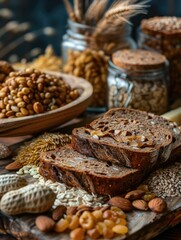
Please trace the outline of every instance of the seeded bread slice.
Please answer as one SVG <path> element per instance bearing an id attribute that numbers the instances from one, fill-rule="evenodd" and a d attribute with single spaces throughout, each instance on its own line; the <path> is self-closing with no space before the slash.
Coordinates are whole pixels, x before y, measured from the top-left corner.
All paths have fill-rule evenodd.
<path id="1" fill-rule="evenodd" d="M 154 127 L 155 126 L 159 126 L 168 130 L 172 133 L 172 149 L 171 154 L 168 160 L 168 161 L 172 161 L 181 157 L 181 127 L 178 126 L 175 122 L 171 121 L 168 120 L 160 116 L 156 115 L 152 113 L 148 113 L 144 111 L 142 111 L 131 109 L 119 108 L 118 111 L 112 110 L 108 111 L 104 116 L 109 118 L 112 115 L 116 117 L 114 118 L 123 118 L 127 119 L 128 118 L 137 121 L 137 120 Z M 161 161 L 159 161 L 160 164 L 164 163 Z M 91 124 L 96 124 L 96 119 L 94 123 Z"/>
<path id="2" fill-rule="evenodd" d="M 172 148 L 172 133 L 167 129 L 160 127 L 150 125 L 139 119 L 134 118 L 134 119 L 129 118 L 129 116 L 126 118 L 119 116 L 119 109 L 111 110 L 102 117 L 96 120 L 91 123 L 86 127 L 78 128 L 73 130 L 72 135 L 72 147 L 79 152 L 88 156 L 95 157 L 99 159 L 107 161 L 128 167 L 145 170 L 148 171 L 153 169 L 159 160 L 161 162 L 165 162 L 169 158 Z M 142 114 L 138 110 L 138 114 Z"/>
<path id="3" fill-rule="evenodd" d="M 61 148 L 54 151 L 47 152 L 42 154 L 40 158 L 40 162 L 39 173 L 47 179 L 50 179 L 54 181 L 62 182 L 69 186 L 74 187 L 85 189 L 89 192 L 104 195 L 109 195 L 113 196 L 118 194 L 123 193 L 135 187 L 140 183 L 143 178 L 143 173 L 140 171 L 135 169 L 131 169 L 124 167 L 120 167 L 113 164 L 98 160 L 94 158 L 88 157 L 79 153 L 73 149 L 69 146 L 65 146 Z"/>
<path id="4" fill-rule="evenodd" d="M 142 111 L 126 108 L 119 108 L 115 109 L 112 109 L 108 111 L 108 112 L 104 114 L 104 118 L 111 117 L 117 118 L 121 118 L 141 121 L 142 122 L 151 126 L 160 126 L 160 127 L 168 129 L 172 133 L 173 143 L 173 148 L 177 147 L 177 146 L 181 145 L 181 127 L 180 127 L 174 122 L 168 120 L 160 116 L 156 115 L 152 113 L 148 113 L 144 111 Z M 96 120 L 92 122 L 92 124 L 96 124 L 97 120 Z"/>

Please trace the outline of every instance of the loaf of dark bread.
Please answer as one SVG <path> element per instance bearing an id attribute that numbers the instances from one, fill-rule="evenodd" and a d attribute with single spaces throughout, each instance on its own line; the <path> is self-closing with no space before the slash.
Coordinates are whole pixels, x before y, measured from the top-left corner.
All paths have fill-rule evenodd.
<path id="1" fill-rule="evenodd" d="M 168 160 L 173 146 L 173 140 L 171 131 L 156 124 L 148 124 L 146 117 L 149 119 L 149 115 L 137 110 L 134 111 L 134 114 L 128 112 L 124 114 L 125 109 L 112 109 L 101 117 L 91 123 L 87 127 L 77 128 L 72 131 L 72 147 L 79 152 L 86 155 L 128 167 L 149 171 L 153 169 L 158 162 L 164 162 Z"/>
<path id="2" fill-rule="evenodd" d="M 103 161 L 98 160 L 94 158 L 88 157 L 79 153 L 73 149 L 69 146 L 65 146 L 61 148 L 53 151 L 52 151 L 41 154 L 40 161 L 39 173 L 47 179 L 50 179 L 54 181 L 62 182 L 69 186 L 74 187 L 85 189 L 89 192 L 104 195 L 109 195 L 113 196 L 122 193 L 126 192 L 135 187 L 140 183 L 143 178 L 143 172 L 139 170 L 122 167 Z"/>

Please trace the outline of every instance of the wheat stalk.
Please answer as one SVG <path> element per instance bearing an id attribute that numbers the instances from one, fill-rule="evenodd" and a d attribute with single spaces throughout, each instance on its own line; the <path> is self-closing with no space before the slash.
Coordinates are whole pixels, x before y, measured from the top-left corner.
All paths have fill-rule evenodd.
<path id="1" fill-rule="evenodd" d="M 120 25 L 127 23 L 131 23 L 129 21 L 130 17 L 140 13 L 146 13 L 145 8 L 147 5 L 145 4 L 149 1 L 148 0 L 140 2 L 139 4 L 136 4 L 137 0 L 117 0 L 104 15 L 103 17 L 98 23 L 95 30 L 94 35 L 95 36 L 101 32 L 104 32 L 108 27 L 108 25 L 110 29 L 111 26 L 117 28 L 117 30 L 119 29 Z M 117 32 L 114 33 L 117 34 Z"/>
<path id="2" fill-rule="evenodd" d="M 135 3 L 139 0 L 119 0 L 114 3 L 113 4 L 107 12 L 105 13 L 104 18 L 109 19 L 120 16 L 121 17 L 123 17 L 128 20 L 131 16 L 141 13 L 146 13 L 145 8 L 146 7 L 148 6 L 145 4 L 149 2 L 149 0 L 147 0 L 143 1 L 138 4 L 139 3 Z"/>
<path id="3" fill-rule="evenodd" d="M 82 20 L 83 16 L 83 0 L 74 0 L 74 11 L 75 15 L 79 21 L 80 23 L 83 19 Z"/>
<path id="4" fill-rule="evenodd" d="M 69 1 L 70 0 L 63 0 L 66 10 L 70 19 L 76 22 L 78 22 L 78 20 L 75 14 L 72 6 Z"/>
<path id="5" fill-rule="evenodd" d="M 94 0 L 90 5 L 85 15 L 85 20 L 86 24 L 90 24 L 92 22 L 97 23 L 101 18 L 102 17 L 107 5 L 108 1 L 109 0 Z"/>

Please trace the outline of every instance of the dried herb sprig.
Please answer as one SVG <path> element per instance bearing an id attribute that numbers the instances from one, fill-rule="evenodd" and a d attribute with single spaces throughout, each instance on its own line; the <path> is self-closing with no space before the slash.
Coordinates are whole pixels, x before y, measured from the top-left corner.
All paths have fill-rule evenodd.
<path id="1" fill-rule="evenodd" d="M 39 165 L 39 161 L 40 155 L 42 152 L 50 151 L 62 146 L 63 146 L 71 142 L 71 138 L 70 136 L 66 134 L 54 133 L 45 133 L 36 138 L 31 141 L 26 142 L 19 148 L 14 160 L 21 163 L 23 165 Z"/>

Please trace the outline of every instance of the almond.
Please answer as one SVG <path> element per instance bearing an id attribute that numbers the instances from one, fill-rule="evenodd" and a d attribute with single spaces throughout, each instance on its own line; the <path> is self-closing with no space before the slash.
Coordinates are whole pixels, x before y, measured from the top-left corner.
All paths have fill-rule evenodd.
<path id="1" fill-rule="evenodd" d="M 58 206 L 53 210 L 52 215 L 52 219 L 55 221 L 57 221 L 61 219 L 64 215 L 64 213 L 65 215 L 67 210 L 66 206 L 62 205 Z"/>
<path id="2" fill-rule="evenodd" d="M 77 210 L 77 207 L 75 206 L 71 206 L 67 208 L 66 214 L 71 216 L 76 214 Z"/>
<path id="3" fill-rule="evenodd" d="M 126 212 L 126 211 L 130 211 L 132 210 L 132 206 L 131 202 L 127 199 L 117 196 L 116 196 L 112 198 L 111 198 L 108 203 L 112 206 L 115 206 Z"/>
<path id="4" fill-rule="evenodd" d="M 161 213 L 165 211 L 167 207 L 167 204 L 165 200 L 161 198 L 155 198 L 153 199 L 148 202 L 148 206 L 152 211 L 157 213 Z"/>
<path id="5" fill-rule="evenodd" d="M 5 169 L 9 171 L 18 170 L 24 166 L 19 162 L 14 161 L 14 162 L 11 163 L 6 166 Z"/>
<path id="6" fill-rule="evenodd" d="M 143 195 L 144 197 L 145 191 L 137 189 L 137 190 L 132 191 L 128 192 L 125 196 L 125 198 L 130 200 L 134 200 L 142 198 Z"/>
<path id="7" fill-rule="evenodd" d="M 139 210 L 146 211 L 148 210 L 148 206 L 147 202 L 141 199 L 137 199 L 139 200 L 134 200 L 132 203 L 133 207 Z"/>
<path id="8" fill-rule="evenodd" d="M 53 229 L 55 224 L 55 222 L 50 218 L 46 216 L 38 216 L 35 221 L 35 223 L 38 229 L 43 232 L 47 232 Z"/>

